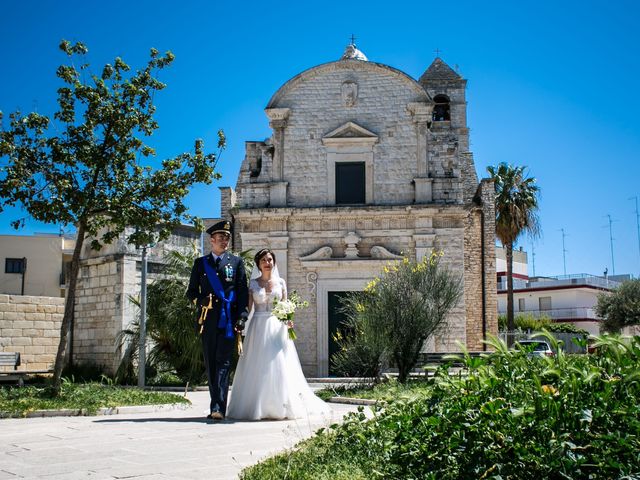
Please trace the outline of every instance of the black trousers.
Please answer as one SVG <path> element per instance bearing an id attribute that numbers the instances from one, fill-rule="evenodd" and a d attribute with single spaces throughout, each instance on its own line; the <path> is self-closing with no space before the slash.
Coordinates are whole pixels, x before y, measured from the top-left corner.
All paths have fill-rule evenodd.
<path id="1" fill-rule="evenodd" d="M 233 348 L 235 344 L 235 338 L 226 338 L 225 333 L 225 329 L 217 329 L 215 324 L 206 324 L 201 337 L 203 346 L 204 360 L 207 376 L 211 401 L 210 404 L 210 412 L 218 411 L 224 415 L 226 415 L 230 370 L 232 362 Z"/>

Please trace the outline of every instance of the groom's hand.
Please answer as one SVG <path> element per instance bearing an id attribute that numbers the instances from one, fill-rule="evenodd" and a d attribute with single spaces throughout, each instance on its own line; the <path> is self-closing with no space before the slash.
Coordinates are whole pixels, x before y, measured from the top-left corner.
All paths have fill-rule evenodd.
<path id="1" fill-rule="evenodd" d="M 240 317 L 236 323 L 235 329 L 237 332 L 241 332 L 244 330 L 248 316 L 246 312 L 243 312 L 240 316 Z"/>

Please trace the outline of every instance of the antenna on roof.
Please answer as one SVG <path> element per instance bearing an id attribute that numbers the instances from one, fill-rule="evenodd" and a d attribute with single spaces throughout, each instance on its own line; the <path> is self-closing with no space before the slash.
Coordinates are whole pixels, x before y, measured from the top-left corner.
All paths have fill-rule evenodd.
<path id="1" fill-rule="evenodd" d="M 536 276 L 535 271 L 535 255 L 536 257 L 535 251 L 535 247 L 533 243 L 531 244 L 532 258 L 532 276 L 534 277 Z"/>
<path id="2" fill-rule="evenodd" d="M 566 255 L 567 251 L 565 247 L 565 237 L 567 236 L 565 233 L 564 228 L 559 229 L 562 233 L 562 244 L 563 264 L 563 270 L 565 277 L 567 273 L 566 270 Z"/>
<path id="3" fill-rule="evenodd" d="M 615 275 L 614 251 L 614 239 L 612 233 L 612 225 L 613 221 L 610 214 L 607 214 L 606 217 L 608 217 L 609 225 L 608 225 L 610 237 L 611 263 L 612 261 L 612 274 Z"/>
<path id="4" fill-rule="evenodd" d="M 636 197 L 631 197 L 630 200 L 635 199 L 635 210 L 637 226 L 638 238 L 638 244 L 639 256 L 640 254 L 640 212 L 638 206 L 638 196 L 634 196 Z"/>

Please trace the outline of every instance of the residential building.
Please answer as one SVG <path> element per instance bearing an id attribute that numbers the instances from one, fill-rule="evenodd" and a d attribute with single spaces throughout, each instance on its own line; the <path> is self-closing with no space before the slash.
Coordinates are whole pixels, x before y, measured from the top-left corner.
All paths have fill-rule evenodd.
<path id="1" fill-rule="evenodd" d="M 533 277 L 528 277 L 527 254 L 521 250 L 515 250 L 513 266 L 514 274 L 514 313 L 531 315 L 537 317 L 547 317 L 556 322 L 567 322 L 587 331 L 591 334 L 600 334 L 600 319 L 595 312 L 595 306 L 600 294 L 609 292 L 620 285 L 622 281 L 631 279 L 631 275 L 599 276 L 585 273 L 546 277 L 539 276 Z M 502 247 L 496 247 L 496 254 L 498 297 L 498 314 L 506 314 L 507 292 L 505 252 Z"/>
<path id="2" fill-rule="evenodd" d="M 58 297 L 64 297 L 65 293 L 66 278 L 65 274 L 66 266 L 71 258 L 75 242 L 75 236 L 71 235 L 41 234 L 33 235 L 0 235 L 0 260 L 3 264 L 3 269 L 0 273 L 0 294 Z"/>

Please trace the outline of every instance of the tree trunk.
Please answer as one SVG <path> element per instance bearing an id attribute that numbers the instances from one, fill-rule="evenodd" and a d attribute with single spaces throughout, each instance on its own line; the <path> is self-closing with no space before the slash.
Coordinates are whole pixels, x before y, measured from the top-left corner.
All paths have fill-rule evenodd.
<path id="1" fill-rule="evenodd" d="M 407 380 L 409 373 L 409 371 L 406 364 L 403 363 L 398 365 L 398 382 L 402 384 L 404 384 Z"/>
<path id="2" fill-rule="evenodd" d="M 78 226 L 75 246 L 70 266 L 69 281 L 65 304 L 65 308 L 60 333 L 60 339 L 54 367 L 53 386 L 55 396 L 59 395 L 61 387 L 61 377 L 65 362 L 65 356 L 68 337 L 74 314 L 77 281 L 79 270 L 80 256 L 82 249 L 85 234 L 85 230 L 84 226 L 81 222 Z"/>
<path id="3" fill-rule="evenodd" d="M 506 245 L 507 283 L 507 346 L 512 346 L 514 339 L 512 333 L 515 329 L 514 315 L 513 282 L 513 245 L 511 242 Z"/>

